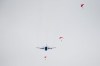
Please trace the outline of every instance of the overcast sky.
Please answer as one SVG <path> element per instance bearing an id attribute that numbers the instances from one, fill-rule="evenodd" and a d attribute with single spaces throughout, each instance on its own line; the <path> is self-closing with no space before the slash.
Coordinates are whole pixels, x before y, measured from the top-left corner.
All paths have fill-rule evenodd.
<path id="1" fill-rule="evenodd" d="M 0 0 L 0 66 L 100 66 L 100 0 Z M 42 47 L 46 45 L 46 44 L 50 47 L 56 47 L 55 49 L 46 51 L 37 49 L 36 47 Z M 62 43 L 58 38 L 61 36 L 65 37 L 64 38 L 62 41 Z M 85 4 L 83 8 L 80 7 L 80 3 L 81 4 L 83 3 Z M 45 61 L 44 56 L 47 56 L 47 58 Z"/>

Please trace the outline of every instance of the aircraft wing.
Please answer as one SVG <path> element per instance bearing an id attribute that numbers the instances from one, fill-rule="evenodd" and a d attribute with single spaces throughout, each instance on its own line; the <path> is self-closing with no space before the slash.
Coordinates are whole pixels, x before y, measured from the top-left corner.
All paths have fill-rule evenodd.
<path id="1" fill-rule="evenodd" d="M 53 48 L 48 47 L 48 49 L 53 49 L 57 47 L 51 47 Z"/>
<path id="2" fill-rule="evenodd" d="M 41 47 L 36 47 L 40 49 L 46 49 L 44 47 L 40 48 Z"/>

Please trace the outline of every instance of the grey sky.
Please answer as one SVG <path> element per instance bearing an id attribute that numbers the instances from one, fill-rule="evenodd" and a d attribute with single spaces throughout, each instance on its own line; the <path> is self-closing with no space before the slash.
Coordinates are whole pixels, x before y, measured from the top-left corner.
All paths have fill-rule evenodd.
<path id="1" fill-rule="evenodd" d="M 0 66 L 100 66 L 100 12 L 100 1 L 98 0 L 72 0 L 0 0 Z M 51 47 L 57 47 L 56 49 L 50 50 L 46 52 L 42 50 L 37 49 L 36 47 L 41 47 L 46 45 L 46 44 Z M 59 36 L 63 36 L 65 38 L 64 39 L 61 43 L 60 40 L 58 38 Z M 80 7 L 81 2 L 85 4 L 83 8 Z M 43 57 L 45 57 L 43 56 L 47 55 L 47 60 L 45 61 Z"/>

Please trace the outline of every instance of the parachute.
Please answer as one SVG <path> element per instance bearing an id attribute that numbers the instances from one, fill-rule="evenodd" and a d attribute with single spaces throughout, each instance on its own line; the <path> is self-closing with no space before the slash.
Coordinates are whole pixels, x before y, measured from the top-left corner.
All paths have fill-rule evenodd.
<path id="1" fill-rule="evenodd" d="M 65 39 L 61 36 L 60 35 L 59 40 L 61 40 L 62 43 L 62 40 Z"/>
<path id="2" fill-rule="evenodd" d="M 81 4 L 82 9 L 84 5 L 85 4 Z"/>

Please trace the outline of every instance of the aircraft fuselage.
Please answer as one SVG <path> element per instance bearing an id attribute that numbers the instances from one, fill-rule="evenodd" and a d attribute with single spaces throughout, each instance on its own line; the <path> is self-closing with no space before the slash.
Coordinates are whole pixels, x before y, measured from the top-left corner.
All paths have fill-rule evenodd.
<path id="1" fill-rule="evenodd" d="M 47 49 L 49 48 L 45 47 L 45 51 L 49 50 Z"/>

